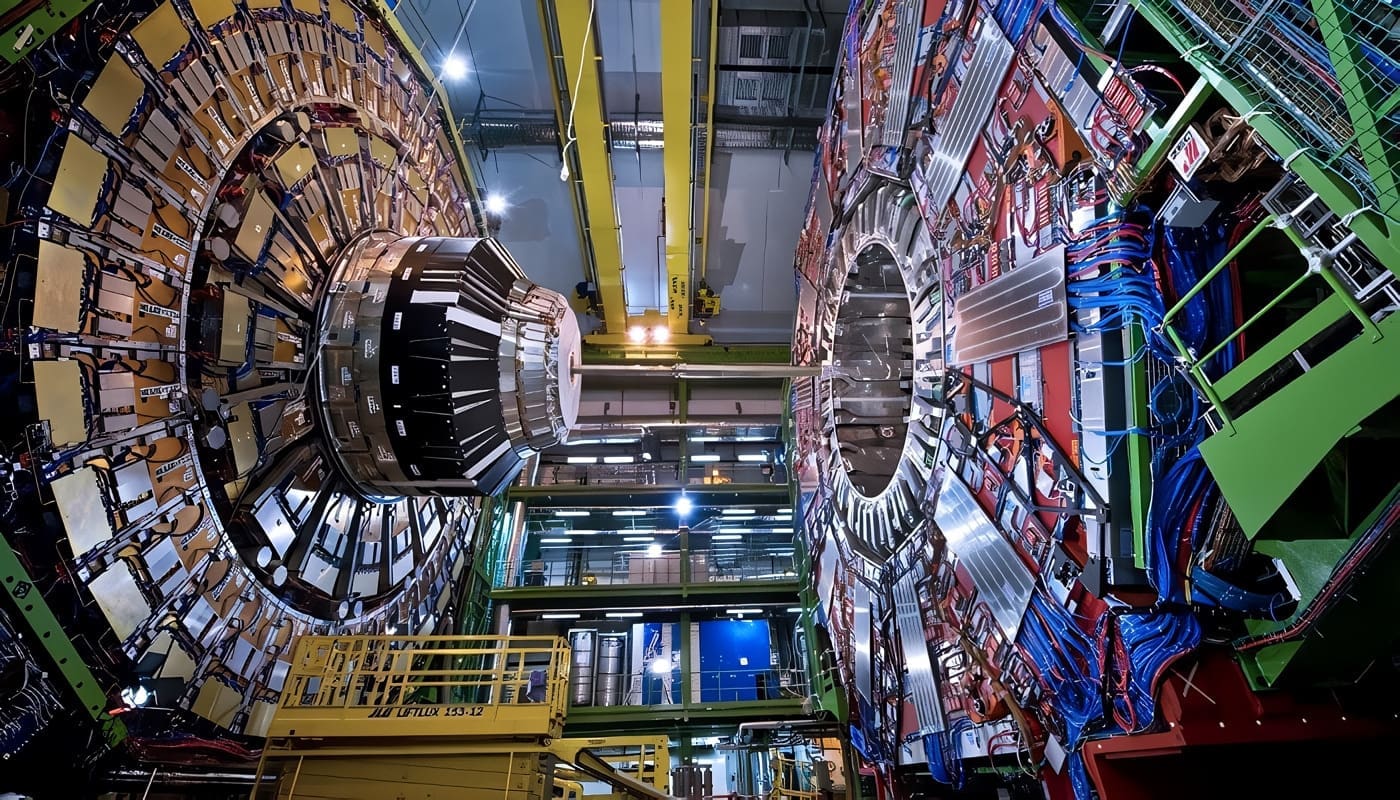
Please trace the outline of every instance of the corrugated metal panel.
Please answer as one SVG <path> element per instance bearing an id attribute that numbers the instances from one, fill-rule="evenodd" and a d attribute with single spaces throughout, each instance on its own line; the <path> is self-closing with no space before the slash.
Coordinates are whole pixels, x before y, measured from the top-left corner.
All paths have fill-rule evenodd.
<path id="1" fill-rule="evenodd" d="M 905 573 L 895 584 L 893 591 L 896 619 L 904 660 L 904 693 L 916 708 L 921 734 L 941 732 L 945 726 L 942 712 L 915 584 L 918 575 L 912 571 Z"/>

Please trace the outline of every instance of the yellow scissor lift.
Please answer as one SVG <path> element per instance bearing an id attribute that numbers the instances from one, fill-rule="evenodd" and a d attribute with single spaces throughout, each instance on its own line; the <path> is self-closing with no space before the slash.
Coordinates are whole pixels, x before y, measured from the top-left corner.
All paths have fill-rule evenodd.
<path id="1" fill-rule="evenodd" d="M 253 800 L 369 799 L 426 800 L 497 798 L 504 800 L 547 800 L 557 788 L 578 793 L 577 778 L 607 782 L 620 797 L 669 798 L 669 761 L 665 736 L 560 740 L 566 711 L 569 657 L 566 641 L 559 637 L 425 636 L 310 636 L 300 639 L 270 730 L 251 796 Z"/>

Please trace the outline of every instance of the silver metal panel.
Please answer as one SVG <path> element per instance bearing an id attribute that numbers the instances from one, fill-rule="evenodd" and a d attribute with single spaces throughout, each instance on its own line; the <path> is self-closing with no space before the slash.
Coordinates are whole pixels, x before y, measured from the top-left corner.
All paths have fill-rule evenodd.
<path id="1" fill-rule="evenodd" d="M 948 547 L 966 567 L 976 586 L 980 599 L 985 602 L 1008 639 L 1015 638 L 1035 584 L 1033 578 L 1009 541 L 1003 537 L 977 502 L 972 493 L 953 470 L 945 468 L 939 497 L 934 516 L 937 524 L 947 540 Z"/>
<path id="2" fill-rule="evenodd" d="M 895 619 L 901 642 L 905 667 L 904 684 L 905 695 L 914 704 L 918 717 L 921 733 L 935 733 L 943 730 L 945 723 L 927 642 L 915 584 L 918 576 L 912 571 L 905 573 L 893 586 L 893 596 L 895 607 Z"/>
<path id="3" fill-rule="evenodd" d="M 53 481 L 50 485 L 62 519 L 75 557 L 79 557 L 110 539 L 113 533 L 103 499 L 103 494 L 95 468 L 83 467 Z"/>
<path id="4" fill-rule="evenodd" d="M 883 128 L 882 145 L 896 148 L 903 144 L 908 123 L 910 95 L 916 48 L 921 34 L 921 22 L 924 6 L 923 0 L 899 0 L 896 47 L 891 78 L 891 92 Z"/>
<path id="5" fill-rule="evenodd" d="M 870 591 L 864 582 L 858 580 L 854 582 L 852 594 L 853 614 L 853 623 L 850 636 L 854 662 L 853 666 L 855 686 L 858 692 L 870 703 L 872 668 Z"/>
<path id="6" fill-rule="evenodd" d="M 1068 339 L 1067 305 L 1065 284 L 1064 249 L 1061 245 L 981 286 L 974 288 L 955 302 L 953 345 L 954 361 L 959 364 L 984 361 Z"/>
<path id="7" fill-rule="evenodd" d="M 940 134 L 925 171 L 928 208 L 941 209 L 952 196 L 977 137 L 985 125 L 1014 54 L 1014 48 L 1001 32 L 994 19 L 988 15 L 983 17 L 975 41 L 975 50 L 951 110 L 938 124 Z"/>

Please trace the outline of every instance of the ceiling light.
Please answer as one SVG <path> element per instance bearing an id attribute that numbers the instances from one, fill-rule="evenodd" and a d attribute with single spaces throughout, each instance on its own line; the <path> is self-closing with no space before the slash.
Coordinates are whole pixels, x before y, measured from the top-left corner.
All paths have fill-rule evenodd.
<path id="1" fill-rule="evenodd" d="M 644 615 L 640 612 L 606 612 L 604 617 L 611 618 L 639 618 Z"/>
<path id="2" fill-rule="evenodd" d="M 653 543 L 653 538 L 650 536 L 630 536 L 622 538 L 624 542 L 629 542 Z"/>
<path id="3" fill-rule="evenodd" d="M 543 538 L 539 540 L 541 544 L 569 544 L 572 540 L 568 538 Z"/>
<path id="4" fill-rule="evenodd" d="M 736 459 L 741 462 L 764 462 L 768 461 L 768 455 L 761 453 L 756 454 L 739 454 Z"/>
<path id="5" fill-rule="evenodd" d="M 576 613 L 545 613 L 541 615 L 541 619 L 580 619 L 580 614 Z"/>
<path id="6" fill-rule="evenodd" d="M 776 515 L 779 516 L 786 516 L 791 517 L 793 513 L 792 509 L 788 508 L 777 510 Z"/>
<path id="7" fill-rule="evenodd" d="M 456 81 L 464 79 L 468 73 L 468 66 L 466 60 L 456 53 L 452 53 L 443 61 L 441 70 L 443 78 Z"/>
<path id="8" fill-rule="evenodd" d="M 595 456 L 570 456 L 566 459 L 568 464 L 596 464 L 599 459 Z"/>
<path id="9" fill-rule="evenodd" d="M 668 341 L 670 333 L 668 328 L 663 325 L 656 325 L 651 330 L 651 341 L 654 343 L 664 343 Z"/>
<path id="10" fill-rule="evenodd" d="M 739 533 L 741 534 L 750 532 L 750 529 L 742 527 L 721 527 L 717 531 L 722 534 Z"/>
<path id="11" fill-rule="evenodd" d="M 716 462 L 720 460 L 720 456 L 717 454 L 696 454 L 689 459 L 695 463 L 703 463 Z"/>
<path id="12" fill-rule="evenodd" d="M 488 213 L 498 216 L 502 215 L 510 207 L 504 196 L 497 193 L 492 193 L 487 195 L 484 202 L 485 208 Z"/>
<path id="13" fill-rule="evenodd" d="M 784 610 L 787 613 L 801 613 L 805 610 L 801 607 L 790 607 Z"/>
<path id="14" fill-rule="evenodd" d="M 733 615 L 756 614 L 761 613 L 761 609 L 753 608 L 749 608 L 745 609 L 728 609 L 725 613 Z"/>
<path id="15" fill-rule="evenodd" d="M 730 533 L 728 534 L 717 534 L 712 536 L 711 539 L 715 541 L 742 540 L 743 538 L 742 534 L 734 533 Z"/>
<path id="16" fill-rule="evenodd" d="M 741 515 L 752 515 L 756 513 L 754 509 L 748 508 L 726 508 L 721 513 L 726 516 Z"/>
<path id="17" fill-rule="evenodd" d="M 588 516 L 593 512 L 586 510 L 557 510 L 553 512 L 555 516 L 562 517 L 579 517 Z"/>
<path id="18" fill-rule="evenodd" d="M 629 340 L 634 344 L 642 344 L 646 342 L 647 336 L 647 330 L 645 326 L 637 325 L 633 325 L 628 332 Z"/>
<path id="19" fill-rule="evenodd" d="M 644 510 L 636 509 L 620 509 L 612 512 L 614 516 L 640 516 L 646 513 Z"/>
<path id="20" fill-rule="evenodd" d="M 633 463 L 634 459 L 632 456 L 605 456 L 603 460 L 605 464 L 628 464 Z"/>
<path id="21" fill-rule="evenodd" d="M 674 507 L 677 514 L 683 517 L 689 514 L 693 507 L 692 501 L 686 495 L 681 495 L 676 501 Z"/>

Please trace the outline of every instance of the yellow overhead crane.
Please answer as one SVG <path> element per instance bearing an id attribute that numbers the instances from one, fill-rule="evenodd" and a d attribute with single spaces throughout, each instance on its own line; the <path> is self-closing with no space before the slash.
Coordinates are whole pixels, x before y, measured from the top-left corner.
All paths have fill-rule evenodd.
<path id="1" fill-rule="evenodd" d="M 312 798 L 438 800 L 498 797 L 507 800 L 546 800 L 557 787 L 578 792 L 580 779 L 607 782 L 619 796 L 639 798 L 668 798 L 670 764 L 665 736 L 561 739 L 567 699 L 569 650 L 562 637 L 426 636 L 310 636 L 301 638 L 271 725 L 251 796 L 255 800 L 308 800 Z"/>

